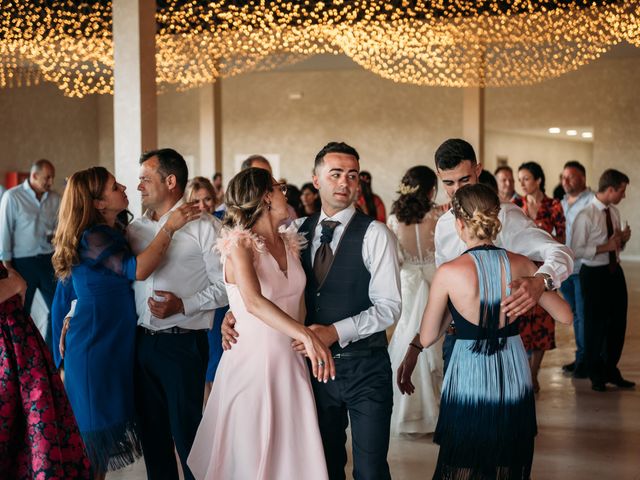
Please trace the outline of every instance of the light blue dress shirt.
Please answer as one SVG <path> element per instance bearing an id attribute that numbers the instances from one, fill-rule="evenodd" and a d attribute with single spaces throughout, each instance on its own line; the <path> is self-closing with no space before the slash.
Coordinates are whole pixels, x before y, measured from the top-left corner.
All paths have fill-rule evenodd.
<path id="1" fill-rule="evenodd" d="M 575 219 L 582 210 L 591 204 L 592 199 L 594 198 L 595 194 L 589 187 L 581 193 L 573 204 L 569 206 L 568 198 L 568 194 L 565 194 L 561 202 L 565 217 L 566 229 L 565 228 L 566 236 L 566 245 L 570 247 L 572 238 L 572 226 Z M 577 274 L 580 270 L 582 262 L 576 257 L 574 264 L 574 269 L 573 274 Z"/>
<path id="2" fill-rule="evenodd" d="M 56 227 L 58 211 L 60 203 L 60 197 L 57 193 L 52 191 L 44 193 L 39 201 L 29 183 L 27 179 L 22 184 L 12 188 L 5 192 L 0 202 L 0 260 L 9 261 L 15 258 L 23 258 L 52 253 L 54 249 L 50 241 Z"/>

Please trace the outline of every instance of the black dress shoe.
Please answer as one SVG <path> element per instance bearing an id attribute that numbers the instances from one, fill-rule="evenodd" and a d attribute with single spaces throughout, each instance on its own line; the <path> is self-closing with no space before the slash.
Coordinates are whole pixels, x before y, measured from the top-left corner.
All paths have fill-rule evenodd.
<path id="1" fill-rule="evenodd" d="M 578 379 L 583 379 L 588 378 L 588 372 L 585 364 L 583 363 L 577 363 L 573 372 L 572 377 Z"/>
<path id="2" fill-rule="evenodd" d="M 592 390 L 600 392 L 606 392 L 606 387 L 605 383 L 601 382 L 593 382 L 591 388 L 593 389 Z"/>
<path id="3" fill-rule="evenodd" d="M 620 377 L 616 379 L 610 379 L 606 382 L 612 384 L 620 388 L 626 389 L 630 389 L 635 387 L 635 382 L 629 381 L 621 377 Z"/>
<path id="4" fill-rule="evenodd" d="M 574 372 L 576 365 L 576 363 L 575 362 L 571 362 L 573 363 L 563 365 L 562 368 L 563 371 L 569 373 Z"/>

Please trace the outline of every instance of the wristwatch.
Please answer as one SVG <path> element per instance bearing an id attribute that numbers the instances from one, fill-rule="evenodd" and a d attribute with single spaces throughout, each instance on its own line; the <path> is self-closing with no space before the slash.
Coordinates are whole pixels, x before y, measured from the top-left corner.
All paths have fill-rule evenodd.
<path id="1" fill-rule="evenodd" d="M 556 287 L 551 276 L 549 274 L 540 272 L 541 273 L 537 273 L 533 276 L 538 276 L 542 277 L 544 281 L 545 291 L 552 291 L 556 290 Z"/>

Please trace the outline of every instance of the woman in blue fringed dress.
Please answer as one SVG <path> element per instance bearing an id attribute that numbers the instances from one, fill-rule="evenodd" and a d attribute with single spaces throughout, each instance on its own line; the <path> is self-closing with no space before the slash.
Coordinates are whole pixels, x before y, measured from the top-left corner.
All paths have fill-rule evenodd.
<path id="1" fill-rule="evenodd" d="M 141 454 L 134 418 L 134 349 L 137 318 L 131 281 L 147 278 L 161 262 L 174 232 L 190 220 L 199 217 L 198 208 L 188 204 L 175 210 L 147 248 L 137 256 L 133 255 L 124 236 L 124 226 L 117 218 L 129 206 L 125 190 L 104 167 L 93 167 L 74 173 L 69 179 L 61 202 L 53 262 L 59 282 L 52 311 L 55 334 L 64 348 L 65 386 L 90 461 L 94 479 L 103 479 L 108 471 L 118 469 L 134 462 Z M 70 303 L 75 297 L 78 301 L 72 313 Z"/>
<path id="2" fill-rule="evenodd" d="M 530 478 L 534 447 L 534 439 L 537 432 L 533 386 L 527 357 L 519 334 L 518 319 L 510 319 L 501 312 L 500 302 L 508 295 L 511 279 L 533 275 L 537 269 L 527 258 L 496 247 L 492 244 L 501 227 L 498 217 L 500 206 L 498 196 L 488 187 L 479 184 L 460 188 L 451 200 L 458 233 L 469 249 L 458 258 L 440 267 L 434 278 L 419 333 L 408 348 L 416 350 L 432 345 L 446 330 L 448 322 L 443 319 L 448 308 L 456 324 L 456 341 L 449 367 L 445 375 L 438 422 L 434 438 L 441 448 L 433 479 L 460 480 L 510 480 Z M 539 302 L 558 322 L 570 324 L 572 320 L 571 308 L 554 292 L 545 292 Z M 400 391 L 411 393 L 411 366 L 401 365 L 398 380 Z"/>

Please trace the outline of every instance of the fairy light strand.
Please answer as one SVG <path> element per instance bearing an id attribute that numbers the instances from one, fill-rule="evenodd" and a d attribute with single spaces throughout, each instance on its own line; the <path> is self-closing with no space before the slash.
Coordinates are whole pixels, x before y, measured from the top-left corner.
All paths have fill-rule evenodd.
<path id="1" fill-rule="evenodd" d="M 640 48 L 640 2 L 578 0 L 558 2 L 511 1 L 339 0 L 314 1 L 230 0 L 161 0 L 157 6 L 156 62 L 158 90 L 174 89 L 183 90 L 215 82 L 217 78 L 276 68 L 320 53 L 345 54 L 365 69 L 395 82 L 422 85 L 457 87 L 526 85 L 556 77 L 589 63 L 623 39 Z M 81 3 L 61 0 L 36 1 L 0 0 L 0 88 L 34 85 L 42 81 L 54 82 L 68 97 L 113 93 L 113 45 L 111 31 L 111 3 L 98 1 Z"/>

